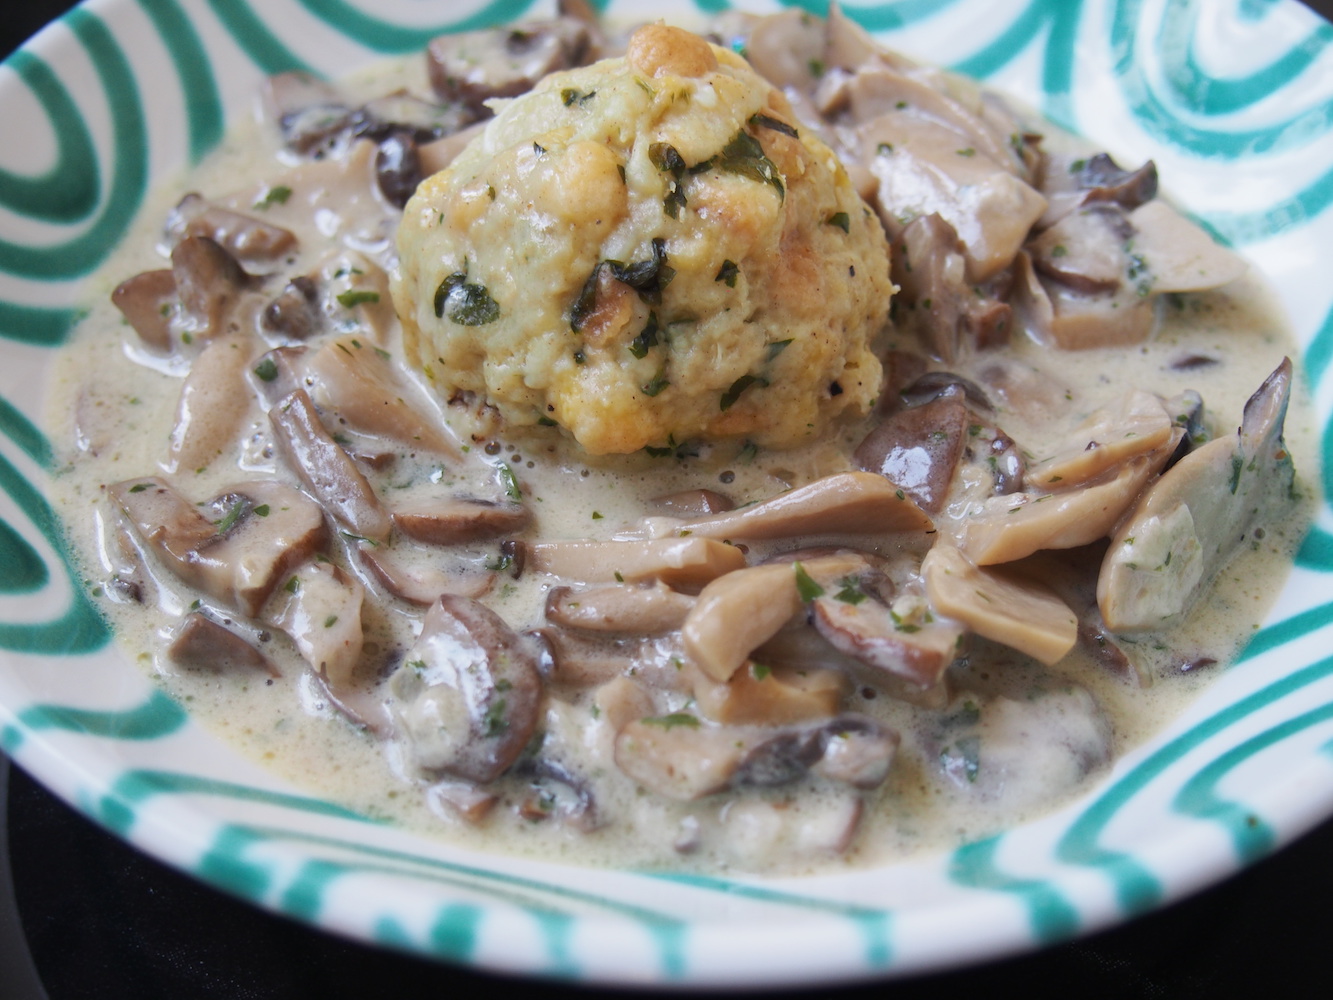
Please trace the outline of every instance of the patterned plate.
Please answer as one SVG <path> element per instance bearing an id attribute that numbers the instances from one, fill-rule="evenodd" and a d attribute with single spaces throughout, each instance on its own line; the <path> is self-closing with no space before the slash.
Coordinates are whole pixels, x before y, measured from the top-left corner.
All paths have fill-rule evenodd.
<path id="1" fill-rule="evenodd" d="M 0 152 L 0 743 L 19 763 L 90 816 L 141 848 L 219 887 L 289 916 L 376 943 L 490 968 L 603 982 L 792 984 L 899 974 L 1042 945 L 1144 912 L 1264 855 L 1333 811 L 1333 519 L 1325 508 L 1276 607 L 1243 656 L 1167 732 L 1121 761 L 1099 786 L 1061 812 L 1004 834 L 907 864 L 804 880 L 706 878 L 577 869 L 462 851 L 387 827 L 286 786 L 208 735 L 120 654 L 62 558 L 59 530 L 43 494 L 53 454 L 37 423 L 49 358 L 77 318 L 86 278 L 117 244 L 154 179 L 206 155 L 267 73 L 300 66 L 331 76 L 379 55 L 415 51 L 436 33 L 510 19 L 545 9 L 525 0 L 89 0 L 0 67 L 5 137 Z M 1272 279 L 1302 343 L 1327 453 L 1333 394 L 1333 289 L 1326 257 L 1333 240 L 1333 29 L 1290 0 L 847 0 L 848 11 L 901 50 L 986 78 L 1133 162 L 1152 156 L 1184 205 Z M 715 13 L 727 0 L 620 0 L 611 11 L 624 17 Z"/>

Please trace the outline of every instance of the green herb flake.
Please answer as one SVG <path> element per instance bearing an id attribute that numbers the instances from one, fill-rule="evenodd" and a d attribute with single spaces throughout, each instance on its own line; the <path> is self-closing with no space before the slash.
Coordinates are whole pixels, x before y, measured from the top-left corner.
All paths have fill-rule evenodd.
<path id="1" fill-rule="evenodd" d="M 575 88 L 566 88 L 561 91 L 562 103 L 568 108 L 576 103 L 583 106 L 596 95 L 596 91 L 583 92 Z"/>
<path id="2" fill-rule="evenodd" d="M 253 513 L 258 516 L 263 517 L 268 517 L 272 510 L 268 504 L 263 504 L 253 508 Z"/>
<path id="3" fill-rule="evenodd" d="M 850 219 L 847 212 L 838 212 L 831 215 L 825 220 L 826 224 L 842 229 L 846 233 L 850 233 Z"/>
<path id="4" fill-rule="evenodd" d="M 766 380 L 754 375 L 747 374 L 739 377 L 732 384 L 720 397 L 720 410 L 725 412 L 735 404 L 743 392 L 750 387 L 757 384 L 762 388 L 769 384 Z"/>
<path id="5" fill-rule="evenodd" d="M 218 535 L 224 534 L 232 528 L 241 518 L 245 512 L 247 504 L 246 500 L 240 500 L 235 503 L 219 521 L 215 522 Z"/>
<path id="6" fill-rule="evenodd" d="M 329 629 L 338 622 L 338 615 L 329 615 L 324 621 L 324 628 Z"/>
<path id="7" fill-rule="evenodd" d="M 265 210 L 275 204 L 285 204 L 293 193 L 292 189 L 285 185 L 278 185 L 268 189 L 264 196 L 253 205 L 255 209 Z"/>
<path id="8" fill-rule="evenodd" d="M 640 390 L 648 397 L 655 397 L 670 385 L 670 383 L 665 374 L 665 369 L 663 366 L 657 373 L 651 381 L 640 386 Z"/>
<path id="9" fill-rule="evenodd" d="M 133 494 L 142 492 L 150 488 L 153 485 L 149 483 L 139 483 L 129 488 L 128 492 Z"/>
<path id="10" fill-rule="evenodd" d="M 771 668 L 764 664 L 758 663 L 751 663 L 751 673 L 755 680 L 761 682 L 771 676 Z"/>
<path id="11" fill-rule="evenodd" d="M 300 586 L 299 577 L 293 576 L 288 580 L 283 589 L 290 594 L 296 594 Z"/>
<path id="12" fill-rule="evenodd" d="M 507 463 L 502 462 L 497 465 L 498 474 L 504 491 L 509 498 L 516 501 L 521 501 L 523 496 L 517 479 L 512 469 Z"/>
<path id="13" fill-rule="evenodd" d="M 362 304 L 377 304 L 380 300 L 379 292 L 366 290 L 349 289 L 336 296 L 338 303 L 344 307 L 349 309 Z"/>
<path id="14" fill-rule="evenodd" d="M 717 169 L 773 185 L 781 199 L 785 199 L 785 186 L 780 173 L 774 163 L 766 156 L 759 141 L 742 129 L 724 147 L 716 162 Z"/>
<path id="15" fill-rule="evenodd" d="M 656 312 L 650 311 L 648 321 L 644 328 L 629 345 L 629 351 L 636 358 L 644 358 L 650 349 L 658 344 L 658 335 L 660 330 Z"/>
<path id="16" fill-rule="evenodd" d="M 770 362 L 777 358 L 793 341 L 792 337 L 784 340 L 772 342 L 767 345 L 766 361 Z"/>
<path id="17" fill-rule="evenodd" d="M 795 561 L 793 567 L 798 593 L 803 603 L 808 603 L 824 595 L 825 591 L 808 573 L 800 561 Z"/>
<path id="18" fill-rule="evenodd" d="M 841 589 L 834 595 L 834 599 L 840 602 L 854 605 L 858 605 L 868 599 L 868 595 L 860 588 L 860 582 L 855 576 L 847 576 L 840 581 Z"/>
<path id="19" fill-rule="evenodd" d="M 660 726 L 668 730 L 680 726 L 685 726 L 691 728 L 699 728 L 700 720 L 694 715 L 683 712 L 677 712 L 666 715 L 645 718 L 641 721 L 645 724 Z"/>
<path id="20" fill-rule="evenodd" d="M 279 374 L 279 370 L 275 360 L 270 357 L 265 357 L 257 364 L 253 370 L 255 375 L 262 381 L 267 383 L 275 380 Z"/>
<path id="21" fill-rule="evenodd" d="M 963 148 L 956 151 L 957 155 L 967 158 L 970 158 L 976 155 L 975 149 L 971 147 Z"/>
<path id="22" fill-rule="evenodd" d="M 729 287 L 734 288 L 739 274 L 739 267 L 734 261 L 727 259 L 723 263 L 714 280 L 723 282 Z"/>
<path id="23" fill-rule="evenodd" d="M 496 737 L 504 733 L 508 728 L 508 722 L 505 716 L 507 708 L 507 698 L 498 698 L 488 706 L 484 718 L 484 736 L 491 738 Z"/>

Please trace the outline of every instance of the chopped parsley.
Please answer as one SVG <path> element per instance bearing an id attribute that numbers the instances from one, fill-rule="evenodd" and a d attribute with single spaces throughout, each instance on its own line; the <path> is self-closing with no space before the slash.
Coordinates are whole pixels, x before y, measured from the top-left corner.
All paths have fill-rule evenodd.
<path id="1" fill-rule="evenodd" d="M 361 304 L 374 304 L 380 302 L 380 296 L 378 292 L 374 291 L 350 289 L 336 296 L 338 303 L 344 307 L 349 309 Z"/>
<path id="2" fill-rule="evenodd" d="M 798 593 L 803 603 L 808 603 L 824 595 L 825 589 L 815 581 L 810 576 L 800 561 L 795 561 L 793 567 Z"/>
<path id="3" fill-rule="evenodd" d="M 680 726 L 684 726 L 697 729 L 700 725 L 700 721 L 696 716 L 683 712 L 677 712 L 662 716 L 648 717 L 642 720 L 644 724 L 656 725 L 668 730 Z"/>

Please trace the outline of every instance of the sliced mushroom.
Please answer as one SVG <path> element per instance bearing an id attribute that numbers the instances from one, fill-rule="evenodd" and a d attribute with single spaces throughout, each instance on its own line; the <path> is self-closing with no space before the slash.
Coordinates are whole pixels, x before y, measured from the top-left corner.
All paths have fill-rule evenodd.
<path id="1" fill-rule="evenodd" d="M 1067 549 L 1085 545 L 1107 536 L 1165 463 L 1174 447 L 1159 447 L 1155 452 L 1135 457 L 1124 464 L 1113 479 L 1058 493 L 1016 493 L 985 500 L 980 511 L 963 522 L 959 546 L 969 559 L 980 566 L 1012 562 L 1044 549 Z"/>
<path id="2" fill-rule="evenodd" d="M 305 156 L 328 146 L 332 139 L 348 127 L 351 117 L 351 110 L 340 92 L 327 82 L 300 71 L 290 71 L 273 75 L 266 79 L 261 89 L 261 104 L 268 118 L 279 126 L 288 147 Z"/>
<path id="3" fill-rule="evenodd" d="M 172 640 L 166 651 L 167 660 L 178 666 L 191 670 L 204 670 L 226 673 L 246 671 L 259 671 L 276 677 L 280 674 L 266 656 L 235 632 L 198 611 L 187 614 L 174 631 Z"/>
<path id="4" fill-rule="evenodd" d="M 298 389 L 285 397 L 268 411 L 274 434 L 274 440 L 285 462 L 329 512 L 357 535 L 381 543 L 387 540 L 392 526 L 389 516 L 381 506 L 369 483 L 343 448 L 339 446 L 323 427 L 313 404 L 304 390 Z"/>
<path id="5" fill-rule="evenodd" d="M 857 571 L 865 562 L 859 556 L 834 555 L 814 558 L 804 563 L 771 563 L 737 570 L 719 577 L 705 586 L 681 628 L 684 650 L 706 676 L 718 682 L 727 682 L 747 660 L 752 651 L 768 640 L 804 609 L 805 601 L 813 598 L 813 579 L 818 576 L 835 576 Z M 803 595 L 800 584 L 801 579 L 810 580 Z"/>
<path id="6" fill-rule="evenodd" d="M 1173 418 L 1158 396 L 1142 390 L 1130 390 L 1089 415 L 1055 451 L 1054 456 L 1031 467 L 1026 480 L 1037 489 L 1060 491 L 1094 480 L 1133 457 L 1153 451 L 1167 442 L 1173 431 Z"/>
<path id="7" fill-rule="evenodd" d="M 656 635 L 680 628 L 696 598 L 675 591 L 659 581 L 648 585 L 612 584 L 576 589 L 564 586 L 552 588 L 547 595 L 545 614 L 547 622 L 569 628 L 602 633 L 631 633 L 641 635 Z"/>
<path id="8" fill-rule="evenodd" d="M 670 798 L 688 801 L 738 786 L 773 787 L 799 780 L 829 757 L 829 777 L 863 788 L 875 787 L 884 780 L 898 743 L 898 736 L 872 720 L 856 715 L 840 716 L 826 722 L 786 727 L 709 726 L 686 712 L 664 716 L 637 720 L 625 725 L 615 740 L 615 761 L 623 772 L 646 788 Z M 830 745 L 853 735 L 865 741 L 854 767 L 842 746 L 830 753 Z"/>
<path id="9" fill-rule="evenodd" d="M 603 684 L 619 676 L 627 676 L 652 689 L 686 693 L 690 691 L 693 676 L 678 634 L 673 632 L 654 636 L 613 637 L 554 625 L 541 628 L 538 634 L 548 648 L 551 661 L 550 677 L 554 682 L 578 687 Z"/>
<path id="10" fill-rule="evenodd" d="M 678 517 L 700 517 L 726 512 L 734 509 L 735 505 L 731 499 L 716 491 L 705 489 L 693 489 L 656 497 L 650 501 L 651 505 L 663 515 Z"/>
<path id="11" fill-rule="evenodd" d="M 247 214 L 213 204 L 196 194 L 189 194 L 177 205 L 168 218 L 166 232 L 178 244 L 192 238 L 203 238 L 217 243 L 237 261 L 261 271 L 267 271 L 290 254 L 297 247 L 297 238 L 292 231 Z"/>
<path id="12" fill-rule="evenodd" d="M 322 409 L 330 410 L 351 429 L 401 443 L 410 448 L 423 449 L 461 458 L 457 443 L 444 428 L 442 421 L 428 419 L 434 408 L 412 387 L 403 382 L 385 353 L 355 337 L 343 337 L 331 341 L 307 357 L 306 370 L 311 400 Z"/>
<path id="13" fill-rule="evenodd" d="M 181 302 L 182 337 L 208 340 L 230 330 L 233 311 L 243 294 L 257 286 L 257 279 L 247 273 L 224 247 L 210 238 L 202 236 L 188 236 L 173 247 L 171 254 L 173 279 Z"/>
<path id="14" fill-rule="evenodd" d="M 390 513 L 395 524 L 404 535 L 434 545 L 453 545 L 522 531 L 532 519 L 529 509 L 517 503 L 453 497 L 442 497 L 398 505 Z"/>
<path id="15" fill-rule="evenodd" d="M 883 476 L 892 484 L 902 488 L 923 511 L 934 516 L 943 508 L 958 461 L 963 451 L 971 415 L 961 391 L 944 393 L 927 402 L 901 410 L 887 418 L 859 444 L 852 458 L 859 468 Z"/>
<path id="16" fill-rule="evenodd" d="M 516 96 L 529 90 L 541 78 L 554 71 L 580 65 L 589 49 L 589 34 L 586 26 L 574 18 L 558 18 L 552 20 L 531 22 L 508 28 L 494 28 L 441 36 L 431 41 L 427 50 L 427 66 L 433 90 L 443 100 L 461 102 L 478 115 L 489 116 L 488 99 Z"/>
<path id="17" fill-rule="evenodd" d="M 828 476 L 773 498 L 727 513 L 690 520 L 678 525 L 679 530 L 695 536 L 732 539 L 772 539 L 829 533 L 847 534 L 927 531 L 934 527 L 930 517 L 901 489 L 877 474 L 866 472 L 846 472 Z"/>
<path id="18" fill-rule="evenodd" d="M 111 300 L 145 345 L 163 354 L 171 349 L 171 320 L 177 298 L 175 278 L 170 268 L 142 272 L 124 281 L 113 290 Z"/>
<path id="19" fill-rule="evenodd" d="M 253 618 L 294 566 L 309 559 L 326 539 L 322 510 L 297 490 L 275 482 L 255 482 L 236 485 L 203 506 L 188 501 L 161 478 L 122 481 L 107 490 L 144 542 L 174 575 L 221 605 Z"/>
<path id="20" fill-rule="evenodd" d="M 194 361 L 182 385 L 163 469 L 168 473 L 202 471 L 234 445 L 252 407 L 245 377 L 252 355 L 252 341 L 247 335 L 237 333 L 220 337 L 210 342 Z"/>
<path id="21" fill-rule="evenodd" d="M 1043 585 L 1002 571 L 977 567 L 956 547 L 937 543 L 922 562 L 922 574 L 931 603 L 940 612 L 963 623 L 978 634 L 1027 654 L 1048 665 L 1056 663 L 1068 653 L 1077 639 L 1077 617 L 1058 596 Z"/>
<path id="22" fill-rule="evenodd" d="M 319 291 L 315 281 L 308 276 L 297 276 L 289 281 L 284 290 L 265 307 L 261 315 L 261 328 L 264 333 L 287 340 L 305 341 L 319 331 L 322 325 L 323 316 L 319 306 Z"/>
<path id="23" fill-rule="evenodd" d="M 478 599 L 491 590 L 495 580 L 495 573 L 462 560 L 419 559 L 414 561 L 401 559 L 400 546 L 388 547 L 357 541 L 355 546 L 357 557 L 373 579 L 395 597 L 421 607 L 430 607 L 443 593 Z"/>
<path id="24" fill-rule="evenodd" d="M 1209 442 L 1178 461 L 1145 494 L 1114 536 L 1098 577 L 1098 604 L 1105 622 L 1115 632 L 1161 628 L 1185 615 L 1254 528 L 1283 510 L 1291 501 L 1295 470 L 1281 435 L 1293 377 L 1291 361 L 1286 358 L 1247 402 L 1239 434 Z"/>
<path id="25" fill-rule="evenodd" d="M 639 541 L 566 541 L 538 542 L 529 547 L 530 564 L 533 569 L 566 579 L 592 583 L 660 581 L 675 588 L 699 587 L 720 576 L 745 566 L 745 555 L 740 549 L 708 537 L 678 537 Z"/>
<path id="26" fill-rule="evenodd" d="M 1245 261 L 1232 251 L 1216 243 L 1210 235 L 1164 202 L 1154 200 L 1137 208 L 1128 216 L 1135 230 L 1133 249 L 1145 262 L 1148 280 L 1153 293 L 1201 291 L 1221 286 L 1241 276 L 1248 269 Z"/>
<path id="27" fill-rule="evenodd" d="M 543 756 L 520 760 L 514 768 L 514 774 L 529 782 L 529 792 L 518 806 L 519 815 L 530 821 L 558 820 L 583 833 L 591 832 L 601 825 L 592 788 L 589 782 L 564 763 Z"/>
<path id="28" fill-rule="evenodd" d="M 783 725 L 836 716 L 849 686 L 846 675 L 838 671 L 814 668 L 774 667 L 752 661 L 738 671 L 725 683 L 719 683 L 696 670 L 692 691 L 700 712 L 707 718 L 723 724 Z"/>
<path id="29" fill-rule="evenodd" d="M 1126 247 L 1132 245 L 1134 230 L 1118 207 L 1094 206 L 1072 211 L 1026 244 L 1037 271 L 1080 293 L 1093 294 L 1114 292 L 1125 280 L 1131 266 L 1131 259 Z"/>
<path id="30" fill-rule="evenodd" d="M 361 661 L 364 638 L 361 619 L 364 591 L 361 585 L 332 563 L 311 560 L 294 568 L 264 610 L 264 619 L 287 634 L 316 675 L 324 682 L 330 694 L 348 714 L 359 717 L 356 670 Z"/>
<path id="31" fill-rule="evenodd" d="M 428 611 L 421 634 L 390 682 L 397 719 L 418 765 L 425 771 L 443 773 L 480 783 L 489 782 L 508 770 L 527 746 L 541 714 L 543 687 L 532 648 L 487 607 L 462 597 L 444 596 Z"/>

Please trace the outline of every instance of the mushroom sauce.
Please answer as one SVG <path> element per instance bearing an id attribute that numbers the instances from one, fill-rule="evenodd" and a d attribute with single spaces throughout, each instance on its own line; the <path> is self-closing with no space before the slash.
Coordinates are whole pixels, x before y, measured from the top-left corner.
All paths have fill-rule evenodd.
<path id="1" fill-rule="evenodd" d="M 598 97 L 548 73 L 615 56 L 659 90 L 702 85 L 673 59 L 682 51 L 724 64 L 675 35 L 616 37 L 574 12 L 551 22 L 437 40 L 427 56 L 334 87 L 288 74 L 267 85 L 263 112 L 153 209 L 103 275 L 106 288 L 61 359 L 51 420 L 68 459 L 52 486 L 89 584 L 128 650 L 203 723 L 292 780 L 365 813 L 475 846 L 599 864 L 806 872 L 851 862 L 873 864 L 994 832 L 1054 807 L 1094 783 L 1115 758 L 1159 729 L 1236 654 L 1266 613 L 1311 514 L 1312 425 L 1269 294 L 1242 265 L 1158 199 L 1152 163 L 1130 171 L 962 82 L 880 50 L 836 9 L 826 24 L 796 10 L 762 19 L 729 15 L 710 34 L 772 81 L 768 107 L 740 130 L 748 161 L 674 162 L 658 142 L 648 180 L 664 208 L 644 256 L 564 277 L 577 299 L 620 286 L 635 315 L 662 322 L 661 343 L 636 319 L 619 351 L 669 353 L 673 229 L 715 173 L 783 207 L 771 171 L 781 141 L 827 142 L 886 230 L 896 291 L 873 345 L 884 379 L 871 413 L 845 416 L 809 445 L 774 451 L 741 436 L 659 441 L 632 454 L 590 456 L 543 410 L 530 421 L 503 421 L 480 392 L 438 393 L 433 372 L 406 359 L 390 292 L 401 209 L 423 177 L 447 166 L 500 99 L 529 91 L 573 112 Z M 481 280 L 485 247 L 435 291 L 435 317 L 484 330 L 501 294 Z M 760 368 L 720 393 L 719 408 L 768 387 Z M 713 280 L 730 285 L 742 269 L 727 259 Z"/>

